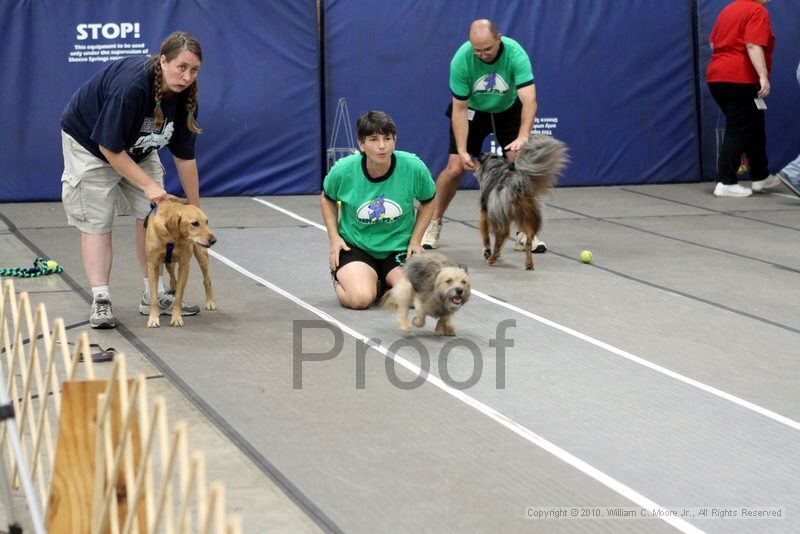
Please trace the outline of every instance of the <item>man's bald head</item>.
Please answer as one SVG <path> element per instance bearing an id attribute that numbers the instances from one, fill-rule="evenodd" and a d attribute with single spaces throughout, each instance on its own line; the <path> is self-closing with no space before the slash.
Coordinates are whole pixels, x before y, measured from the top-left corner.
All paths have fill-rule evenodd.
<path id="1" fill-rule="evenodd" d="M 501 35 L 492 21 L 488 19 L 477 19 L 470 25 L 469 38 L 474 54 L 481 60 L 490 64 L 496 58 L 500 48 L 501 40 Z"/>
<path id="2" fill-rule="evenodd" d="M 469 38 L 470 40 L 475 36 L 487 33 L 491 35 L 495 39 L 498 35 L 497 27 L 490 19 L 477 19 L 470 25 L 469 32 Z"/>

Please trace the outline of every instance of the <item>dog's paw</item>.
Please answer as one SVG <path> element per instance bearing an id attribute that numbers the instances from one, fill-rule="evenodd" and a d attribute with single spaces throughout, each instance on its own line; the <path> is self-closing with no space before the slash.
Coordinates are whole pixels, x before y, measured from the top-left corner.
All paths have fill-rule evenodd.
<path id="1" fill-rule="evenodd" d="M 533 262 L 528 263 L 527 261 L 525 264 L 525 269 L 528 270 L 534 270 L 534 266 Z"/>
<path id="2" fill-rule="evenodd" d="M 205 308 L 207 310 L 216 310 L 217 308 L 215 301 L 211 300 L 207 300 L 209 301 L 206 301 Z"/>
<path id="3" fill-rule="evenodd" d="M 417 327 L 423 327 L 425 323 L 425 319 L 424 317 L 414 316 L 412 320 L 412 324 Z"/>
<path id="4" fill-rule="evenodd" d="M 447 326 L 437 325 L 435 332 L 437 335 L 450 336 L 455 336 L 455 330 L 453 327 Z"/>
<path id="5" fill-rule="evenodd" d="M 147 327 L 150 328 L 159 328 L 160 326 L 160 320 L 158 315 L 152 316 L 154 315 L 150 315 L 148 319 Z"/>
<path id="6" fill-rule="evenodd" d="M 174 327 L 179 327 L 183 326 L 184 322 L 181 316 L 182 315 L 173 315 L 170 322 L 170 325 Z"/>
<path id="7" fill-rule="evenodd" d="M 483 251 L 484 260 L 485 259 L 487 259 L 488 260 L 491 255 L 491 249 L 487 248 Z"/>
<path id="8" fill-rule="evenodd" d="M 396 319 L 397 323 L 401 330 L 406 333 L 409 333 L 411 329 L 408 323 L 407 315 L 403 314 L 397 314 Z"/>
<path id="9" fill-rule="evenodd" d="M 486 258 L 486 260 L 488 265 L 494 265 L 497 261 L 499 257 L 499 255 L 498 255 L 493 254 Z"/>

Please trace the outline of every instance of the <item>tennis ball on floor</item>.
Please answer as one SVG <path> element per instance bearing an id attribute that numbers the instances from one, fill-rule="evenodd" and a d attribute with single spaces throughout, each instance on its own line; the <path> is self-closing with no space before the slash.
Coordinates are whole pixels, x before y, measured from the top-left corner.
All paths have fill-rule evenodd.
<path id="1" fill-rule="evenodd" d="M 58 263 L 56 261 L 52 260 L 48 260 L 46 264 L 48 270 L 54 270 L 58 267 Z"/>
<path id="2" fill-rule="evenodd" d="M 588 250 L 583 250 L 580 254 L 580 258 L 581 262 L 588 264 L 592 263 L 593 257 L 592 252 Z"/>

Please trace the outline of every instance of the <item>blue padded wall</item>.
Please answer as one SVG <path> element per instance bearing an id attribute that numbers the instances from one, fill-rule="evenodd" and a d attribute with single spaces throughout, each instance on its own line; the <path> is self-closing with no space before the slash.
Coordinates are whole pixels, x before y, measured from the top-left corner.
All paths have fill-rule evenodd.
<path id="1" fill-rule="evenodd" d="M 200 78 L 200 124 L 205 131 L 197 140 L 202 195 L 299 194 L 319 192 L 323 173 L 321 148 L 329 143 L 337 99 L 347 98 L 352 123 L 360 112 L 379 108 L 394 116 L 399 128 L 398 148 L 418 153 L 436 176 L 447 160 L 449 120 L 443 114 L 449 101 L 448 70 L 452 54 L 465 39 L 469 23 L 476 18 L 491 17 L 503 32 L 521 43 L 532 58 L 539 103 L 537 128 L 567 141 L 574 158 L 561 185 L 606 185 L 684 182 L 715 178 L 717 111 L 703 78 L 709 57 L 707 39 L 716 16 L 729 0 L 447 0 L 324 0 L 324 50 L 319 50 L 317 1 L 203 0 L 84 0 L 80 2 L 9 0 L 0 3 L 0 103 L 6 126 L 0 133 L 0 201 L 59 200 L 62 163 L 57 120 L 74 90 L 104 65 L 93 46 L 105 46 L 119 54 L 138 50 L 156 54 L 162 37 L 180 28 L 199 37 L 205 56 Z M 800 53 L 797 28 L 800 21 L 800 0 L 767 3 L 777 40 L 767 115 L 769 165 L 774 172 L 800 152 L 800 136 L 794 127 L 800 117 L 800 90 L 794 76 Z M 180 190 L 167 150 L 162 152 L 171 192 Z M 471 174 L 463 186 L 477 186 Z M 326 111 L 325 124 L 320 124 L 323 104 Z M 324 51 L 324 69 L 320 69 L 319 56 Z"/>
<path id="2" fill-rule="evenodd" d="M 520 42 L 532 58 L 539 105 L 537 116 L 558 125 L 548 130 L 571 147 L 573 162 L 561 183 L 565 185 L 600 185 L 691 181 L 699 178 L 699 150 L 695 93 L 691 2 L 652 0 L 532 0 L 512 2 L 505 0 L 419 1 L 387 2 L 380 0 L 331 0 L 325 2 L 326 102 L 329 126 L 337 98 L 347 98 L 353 121 L 363 110 L 380 109 L 392 115 L 398 125 L 398 147 L 419 154 L 437 176 L 447 160 L 449 122 L 443 113 L 451 97 L 448 86 L 449 61 L 459 45 L 466 41 L 469 22 L 480 17 L 492 18 L 502 33 Z M 464 184 L 475 187 L 472 176 Z"/>
<path id="3" fill-rule="evenodd" d="M 767 149 L 771 173 L 777 171 L 800 153 L 800 130 L 797 126 L 800 121 L 800 89 L 796 77 L 796 71 L 800 57 L 800 34 L 797 29 L 800 25 L 800 0 L 783 0 L 766 4 L 776 41 L 770 78 L 771 92 L 766 101 Z M 705 73 L 712 53 L 708 44 L 710 34 L 717 17 L 730 0 L 698 0 L 698 39 L 700 54 L 699 72 L 701 93 L 702 115 L 703 178 L 709 180 L 716 179 L 716 162 L 718 130 L 724 130 L 725 120 L 709 92 L 705 80 Z"/>
<path id="4" fill-rule="evenodd" d="M 189 0 L 84 0 L 76 3 L 47 0 L 4 0 L 0 5 L 0 62 L 1 66 L 0 104 L 7 127 L 0 134 L 0 201 L 60 200 L 60 176 L 63 168 L 58 118 L 73 92 L 104 65 L 100 51 L 88 47 L 101 45 L 114 54 L 142 51 L 141 44 L 152 54 L 157 54 L 161 40 L 174 30 L 185 30 L 195 35 L 203 45 L 204 60 L 199 78 L 200 108 L 198 122 L 205 132 L 199 136 L 197 154 L 202 195 L 295 194 L 317 192 L 322 172 L 319 153 L 321 145 L 317 21 L 317 3 L 313 0 L 295 0 L 288 2 Z M 167 190 L 181 191 L 167 149 L 160 154 L 168 170 Z"/>

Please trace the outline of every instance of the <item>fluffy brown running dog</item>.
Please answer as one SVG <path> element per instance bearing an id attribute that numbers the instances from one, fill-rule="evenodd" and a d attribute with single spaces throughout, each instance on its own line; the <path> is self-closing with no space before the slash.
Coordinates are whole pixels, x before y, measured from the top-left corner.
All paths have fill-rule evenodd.
<path id="1" fill-rule="evenodd" d="M 186 200 L 171 196 L 167 199 L 159 202 L 145 221 L 147 265 L 150 288 L 150 313 L 147 325 L 150 329 L 160 326 L 157 296 L 158 279 L 161 268 L 165 264 L 170 277 L 170 285 L 175 294 L 170 326 L 183 326 L 181 310 L 192 254 L 197 259 L 202 272 L 206 298 L 205 309 L 210 310 L 216 309 L 215 300 L 210 280 L 208 267 L 209 261 L 207 248 L 213 245 L 217 240 L 208 226 L 208 219 L 200 208 L 187 204 Z M 177 279 L 174 271 L 176 263 L 178 267 Z"/>
<path id="2" fill-rule="evenodd" d="M 484 256 L 490 266 L 500 258 L 502 247 L 509 235 L 511 223 L 515 223 L 526 236 L 525 253 L 525 267 L 528 271 L 534 268 L 531 250 L 533 237 L 542 227 L 540 197 L 556 184 L 557 177 L 569 162 L 566 144 L 552 137 L 545 135 L 533 135 L 521 148 L 514 163 L 509 163 L 502 157 L 489 153 L 482 154 L 475 172 L 481 191 L 480 204 L 481 208 L 480 229 L 483 240 Z M 494 248 L 490 248 L 490 229 L 495 238 Z"/>
<path id="3" fill-rule="evenodd" d="M 411 332 L 406 315 L 413 302 L 416 314 L 412 321 L 415 327 L 424 327 L 426 316 L 430 315 L 438 319 L 435 329 L 436 334 L 452 336 L 456 334 L 452 319 L 453 314 L 467 302 L 471 293 L 470 280 L 466 268 L 454 264 L 441 254 L 427 253 L 423 255 L 416 255 L 407 261 L 403 268 L 403 277 L 398 284 L 385 294 L 381 302 L 382 307 L 397 309 L 397 322 L 404 332 Z"/>

